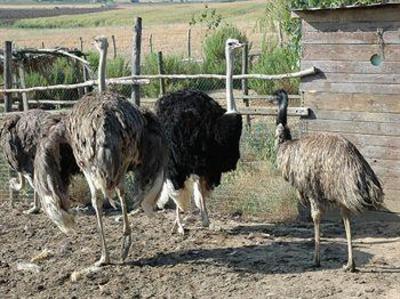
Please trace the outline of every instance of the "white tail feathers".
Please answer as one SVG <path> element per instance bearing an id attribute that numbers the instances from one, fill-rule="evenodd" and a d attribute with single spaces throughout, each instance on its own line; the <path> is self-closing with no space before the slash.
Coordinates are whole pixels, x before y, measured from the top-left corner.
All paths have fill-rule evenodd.
<path id="1" fill-rule="evenodd" d="M 49 217 L 59 228 L 62 232 L 68 235 L 75 231 L 75 224 L 74 217 L 62 208 L 60 204 L 62 200 L 58 200 L 51 196 L 42 196 L 41 199 L 42 208 L 43 208 Z"/>

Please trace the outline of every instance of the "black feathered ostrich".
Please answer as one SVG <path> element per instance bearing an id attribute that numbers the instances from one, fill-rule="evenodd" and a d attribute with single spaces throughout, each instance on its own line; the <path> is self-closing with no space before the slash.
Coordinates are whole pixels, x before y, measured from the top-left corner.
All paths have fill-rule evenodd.
<path id="1" fill-rule="evenodd" d="M 176 219 L 173 231 L 177 228 L 179 233 L 184 234 L 184 230 L 180 217 L 180 210 L 186 211 L 194 189 L 194 196 L 195 202 L 201 212 L 203 226 L 208 226 L 209 222 L 205 199 L 213 189 L 220 184 L 222 173 L 234 170 L 240 157 L 239 146 L 242 128 L 242 117 L 237 111 L 231 86 L 233 71 L 229 60 L 233 60 L 233 51 L 242 46 L 237 39 L 227 39 L 226 44 L 227 72 L 227 93 L 226 97 L 227 103 L 227 110 L 223 109 L 216 101 L 203 92 L 195 90 L 184 90 L 168 94 L 159 99 L 156 105 L 156 113 L 164 127 L 169 144 L 169 160 L 167 176 L 160 201 L 164 202 L 170 197 L 174 200 L 177 206 L 176 211 Z"/>
<path id="2" fill-rule="evenodd" d="M 59 122 L 62 116 L 61 114 L 53 114 L 39 109 L 35 109 L 26 112 L 22 112 L 6 114 L 3 120 L 3 125 L 0 131 L 0 144 L 5 158 L 9 165 L 17 174 L 18 178 L 11 178 L 9 182 L 9 193 L 11 206 L 14 206 L 14 191 L 21 191 L 25 184 L 26 179 L 34 190 L 33 181 L 34 162 L 37 146 L 41 138 L 45 137 L 52 126 Z M 40 209 L 39 199 L 34 191 L 33 207 L 25 213 L 37 213 Z"/>
<path id="3" fill-rule="evenodd" d="M 373 170 L 354 145 L 342 136 L 333 134 L 316 134 L 307 136 L 300 139 L 292 140 L 289 128 L 287 126 L 287 116 L 288 96 L 284 90 L 280 90 L 276 92 L 278 100 L 278 110 L 276 134 L 277 156 L 278 167 L 282 172 L 283 176 L 298 192 L 300 200 L 305 203 L 309 203 L 311 207 L 311 214 L 315 228 L 315 249 L 314 262 L 316 266 L 320 266 L 320 219 L 325 208 L 330 205 L 336 205 L 340 210 L 342 215 L 347 238 L 348 252 L 348 261 L 344 269 L 348 271 L 355 271 L 355 265 L 352 252 L 352 240 L 350 222 L 350 214 L 360 212 L 366 208 L 375 208 L 383 203 L 384 194 L 379 181 Z"/>
<path id="4" fill-rule="evenodd" d="M 121 95 L 105 91 L 105 80 L 104 76 L 105 62 L 105 54 L 108 44 L 105 38 L 101 37 L 96 40 L 101 54 L 99 72 L 99 92 L 86 95 L 74 105 L 69 115 L 61 122 L 51 129 L 49 136 L 40 143 L 35 162 L 35 185 L 42 202 L 43 207 L 52 221 L 65 233 L 71 232 L 74 222 L 73 218 L 68 212 L 69 203 L 68 188 L 70 174 L 60 160 L 60 153 L 63 148 L 69 148 L 72 152 L 72 156 L 85 176 L 90 188 L 92 205 L 95 209 L 102 250 L 100 259 L 96 262 L 96 266 L 108 264 L 110 260 L 104 235 L 102 216 L 102 204 L 104 199 L 111 199 L 115 193 L 120 201 L 123 217 L 123 234 L 121 258 L 123 260 L 127 257 L 131 242 L 130 229 L 127 212 L 127 205 L 124 192 L 124 177 L 128 171 L 132 171 L 135 179 L 134 207 L 141 204 L 146 213 L 151 213 L 162 187 L 167 158 L 167 145 L 159 122 L 151 112 L 141 110 Z M 102 197 L 97 196 L 98 191 L 102 193 Z"/>

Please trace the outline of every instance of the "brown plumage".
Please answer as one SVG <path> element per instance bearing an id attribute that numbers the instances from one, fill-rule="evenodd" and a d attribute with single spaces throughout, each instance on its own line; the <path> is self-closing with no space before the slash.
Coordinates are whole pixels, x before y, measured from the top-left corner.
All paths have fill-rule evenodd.
<path id="1" fill-rule="evenodd" d="M 291 135 L 286 123 L 286 114 L 288 102 L 286 91 L 281 90 L 276 93 L 279 102 L 276 135 L 277 151 L 277 164 L 283 176 L 298 192 L 300 200 L 305 203 L 309 203 L 311 207 L 311 212 L 315 227 L 315 255 L 314 260 L 316 265 L 320 266 L 320 239 L 319 235 L 320 229 L 320 218 L 325 208 L 330 205 L 335 205 L 340 209 L 344 222 L 348 244 L 348 262 L 344 269 L 352 271 L 356 270 L 352 255 L 351 233 L 349 216 L 353 213 L 358 213 L 369 207 L 375 208 L 382 204 L 384 195 L 380 182 L 371 167 L 352 143 L 340 135 L 328 134 L 318 134 L 310 135 L 300 139 L 291 140 Z"/>
<path id="2" fill-rule="evenodd" d="M 89 94 L 83 97 L 72 109 L 69 115 L 57 126 L 52 129 L 48 137 L 41 142 L 35 162 L 35 185 L 43 201 L 43 207 L 49 216 L 65 233 L 69 233 L 73 226 L 73 217 L 68 214 L 69 200 L 68 196 L 69 174 L 67 168 L 70 163 L 63 163 L 61 152 L 71 152 L 73 158 L 85 176 L 90 188 L 92 204 L 96 212 L 102 250 L 101 259 L 95 264 L 102 265 L 110 262 L 103 231 L 102 212 L 102 205 L 105 198 L 111 199 L 115 192 L 120 201 L 123 217 L 123 232 L 122 259 L 126 258 L 131 242 L 123 182 L 126 172 L 131 169 L 135 177 L 136 189 L 134 200 L 134 206 L 141 204 L 145 211 L 150 212 L 160 192 L 164 178 L 164 171 L 167 155 L 165 142 L 160 125 L 155 117 L 149 112 L 144 112 L 121 96 L 115 93 L 103 92 L 99 94 Z M 97 190 L 103 194 L 102 198 L 96 196 Z"/>
<path id="3" fill-rule="evenodd" d="M 10 189 L 10 201 L 13 206 L 13 191 L 19 191 L 25 186 L 25 178 L 33 188 L 33 165 L 37 147 L 40 139 L 46 136 L 52 126 L 59 122 L 62 116 L 61 114 L 52 114 L 42 110 L 37 109 L 24 112 L 6 114 L 3 119 L 3 125 L 0 131 L 0 142 L 3 153 L 11 169 L 17 172 L 18 176 L 18 180 L 15 178 L 10 179 L 9 185 Z M 34 213 L 39 211 L 39 201 L 34 191 L 34 207 L 26 212 L 30 213 Z"/>

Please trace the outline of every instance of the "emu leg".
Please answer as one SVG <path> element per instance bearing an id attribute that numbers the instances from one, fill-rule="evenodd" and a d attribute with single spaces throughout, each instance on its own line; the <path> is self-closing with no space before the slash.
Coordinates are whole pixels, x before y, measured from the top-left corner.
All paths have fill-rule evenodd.
<path id="1" fill-rule="evenodd" d="M 96 193 L 96 189 L 94 184 L 91 180 L 90 177 L 85 174 L 85 176 L 88 182 L 89 187 L 91 194 L 91 200 L 93 208 L 95 209 L 97 222 L 98 230 L 100 236 L 101 248 L 102 246 L 101 258 L 95 264 L 95 266 L 100 266 L 105 265 L 110 263 L 110 259 L 108 253 L 104 235 L 104 231 L 102 217 L 102 200 L 97 197 Z"/>
<path id="2" fill-rule="evenodd" d="M 311 214 L 314 224 L 315 242 L 314 263 L 315 267 L 320 267 L 320 229 L 321 211 L 317 204 L 315 202 L 311 201 Z"/>
<path id="3" fill-rule="evenodd" d="M 355 272 L 356 268 L 355 269 L 355 264 L 353 258 L 352 245 L 352 241 L 351 228 L 350 219 L 348 213 L 345 211 L 343 211 L 342 214 L 346 235 L 348 250 L 348 261 L 344 268 L 345 271 Z"/>
<path id="4" fill-rule="evenodd" d="M 128 218 L 127 205 L 126 200 L 124 195 L 123 187 L 120 187 L 115 189 L 120 201 L 123 219 L 123 237 L 121 249 L 121 260 L 124 261 L 128 255 L 130 246 L 131 246 L 131 230 L 129 224 Z"/>

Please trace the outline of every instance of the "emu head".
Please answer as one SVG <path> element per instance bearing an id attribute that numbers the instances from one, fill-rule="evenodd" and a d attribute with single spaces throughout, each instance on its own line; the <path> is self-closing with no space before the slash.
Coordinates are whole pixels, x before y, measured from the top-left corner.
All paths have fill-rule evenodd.
<path id="1" fill-rule="evenodd" d="M 287 140 L 291 140 L 292 139 L 291 135 L 290 130 L 287 126 L 287 114 L 288 100 L 288 96 L 285 90 L 281 89 L 274 92 L 275 97 L 276 96 L 278 104 L 278 109 L 276 123 L 277 125 L 275 135 L 276 141 L 276 145 L 278 145 L 282 143 Z"/>

